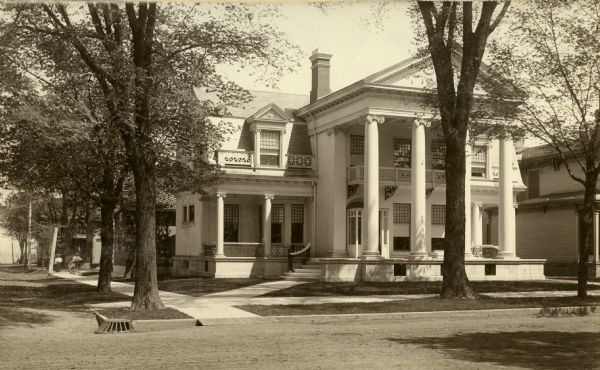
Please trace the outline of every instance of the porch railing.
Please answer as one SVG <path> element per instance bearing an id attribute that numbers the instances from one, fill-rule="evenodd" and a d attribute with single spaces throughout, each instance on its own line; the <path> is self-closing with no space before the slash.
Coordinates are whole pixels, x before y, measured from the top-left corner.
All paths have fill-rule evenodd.
<path id="1" fill-rule="evenodd" d="M 224 253 L 225 257 L 264 257 L 264 244 L 260 243 L 233 243 L 229 242 L 224 244 Z M 290 252 L 294 253 L 300 251 L 305 246 L 302 244 L 294 244 L 290 246 L 286 246 L 282 244 L 273 244 L 271 247 L 270 257 L 287 257 Z M 209 243 L 203 245 L 204 256 L 216 256 L 216 243 Z M 304 252 L 299 254 L 298 253 L 298 258 L 304 258 L 308 254 Z"/>
<path id="2" fill-rule="evenodd" d="M 410 183 L 411 179 L 411 174 L 412 172 L 410 168 L 390 167 L 379 167 L 379 180 L 382 181 L 400 183 Z M 364 181 L 364 166 L 353 166 L 347 168 L 347 174 L 348 182 Z M 426 170 L 426 181 L 429 183 L 445 183 L 445 172 L 442 170 Z"/>
<path id="3" fill-rule="evenodd" d="M 313 156 L 304 154 L 288 154 L 287 167 L 293 169 L 313 169 Z"/>
<path id="4" fill-rule="evenodd" d="M 250 167 L 254 167 L 254 152 L 252 151 L 221 150 L 217 151 L 217 163 L 222 166 L 229 166 Z"/>

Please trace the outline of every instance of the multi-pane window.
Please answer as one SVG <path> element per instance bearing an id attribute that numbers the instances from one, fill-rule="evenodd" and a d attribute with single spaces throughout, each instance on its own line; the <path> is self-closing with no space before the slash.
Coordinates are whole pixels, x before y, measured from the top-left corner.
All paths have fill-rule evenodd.
<path id="1" fill-rule="evenodd" d="M 431 158 L 432 168 L 436 170 L 445 170 L 445 161 L 446 145 L 444 140 L 432 140 L 431 145 Z"/>
<path id="2" fill-rule="evenodd" d="M 402 139 L 394 138 L 393 147 L 394 153 L 393 151 L 394 157 L 394 166 L 399 167 L 406 168 L 410 168 L 411 160 L 411 141 L 407 139 Z"/>
<path id="3" fill-rule="evenodd" d="M 433 204 L 431 208 L 431 220 L 432 224 L 439 225 L 444 225 L 445 223 L 446 206 L 444 205 L 437 205 Z"/>
<path id="4" fill-rule="evenodd" d="M 487 146 L 473 146 L 471 153 L 471 173 L 473 177 L 486 177 L 487 165 Z"/>
<path id="5" fill-rule="evenodd" d="M 351 135 L 350 138 L 350 153 L 353 154 L 364 154 L 364 136 L 355 135 Z"/>
<path id="6" fill-rule="evenodd" d="M 277 131 L 262 131 L 260 134 L 260 164 L 270 166 L 279 166 L 280 152 L 280 133 Z"/>
<path id="7" fill-rule="evenodd" d="M 393 222 L 397 224 L 410 224 L 411 204 L 409 203 L 393 203 Z"/>
<path id="8" fill-rule="evenodd" d="M 239 204 L 224 204 L 224 242 L 239 242 Z"/>
<path id="9" fill-rule="evenodd" d="M 291 204 L 291 243 L 303 243 L 304 239 L 304 204 Z"/>
<path id="10" fill-rule="evenodd" d="M 195 210 L 194 205 L 185 205 L 183 208 L 183 223 L 194 222 L 195 218 Z"/>
<path id="11" fill-rule="evenodd" d="M 283 241 L 284 215 L 284 204 L 273 204 L 271 211 L 271 243 L 282 243 Z"/>

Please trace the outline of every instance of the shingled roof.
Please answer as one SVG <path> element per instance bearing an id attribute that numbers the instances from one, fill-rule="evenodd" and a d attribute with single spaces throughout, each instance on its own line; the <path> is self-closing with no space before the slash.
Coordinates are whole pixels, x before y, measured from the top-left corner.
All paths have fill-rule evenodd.
<path id="1" fill-rule="evenodd" d="M 275 104 L 281 108 L 292 118 L 291 113 L 295 110 L 309 104 L 309 96 L 307 95 L 295 94 L 276 92 L 249 90 L 254 99 L 249 102 L 236 107 L 229 107 L 227 108 L 230 114 L 234 117 L 247 118 L 254 114 L 259 110 L 269 104 Z M 213 99 L 215 98 L 214 94 L 208 93 L 199 88 L 195 88 L 194 91 L 199 100 Z"/>

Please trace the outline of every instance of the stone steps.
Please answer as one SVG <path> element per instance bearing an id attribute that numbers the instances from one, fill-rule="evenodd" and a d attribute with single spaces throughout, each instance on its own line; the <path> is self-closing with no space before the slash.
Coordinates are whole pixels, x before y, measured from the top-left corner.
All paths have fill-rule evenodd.
<path id="1" fill-rule="evenodd" d="M 285 280 L 304 281 L 321 281 L 321 268 L 320 264 L 314 263 L 310 263 L 297 268 L 296 267 L 294 272 L 287 271 L 285 275 L 280 277 Z"/>

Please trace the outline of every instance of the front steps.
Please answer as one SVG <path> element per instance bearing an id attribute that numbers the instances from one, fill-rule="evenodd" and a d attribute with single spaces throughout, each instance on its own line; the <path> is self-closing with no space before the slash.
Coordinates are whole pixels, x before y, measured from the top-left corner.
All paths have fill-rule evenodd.
<path id="1" fill-rule="evenodd" d="M 313 262 L 309 262 L 309 263 L 301 265 L 301 267 L 295 267 L 295 272 L 288 271 L 285 275 L 281 276 L 282 280 L 303 281 L 309 282 L 316 281 L 321 281 L 321 264 Z"/>

